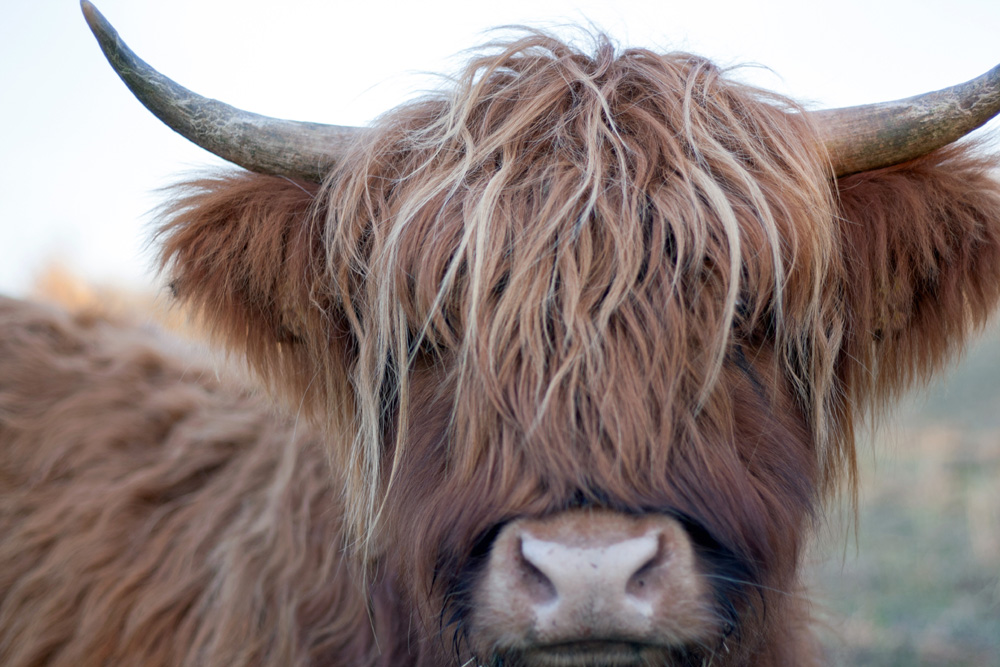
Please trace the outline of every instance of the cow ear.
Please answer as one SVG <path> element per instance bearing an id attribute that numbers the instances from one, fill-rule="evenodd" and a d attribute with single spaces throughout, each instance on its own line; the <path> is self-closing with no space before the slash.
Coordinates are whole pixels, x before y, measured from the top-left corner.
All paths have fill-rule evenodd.
<path id="1" fill-rule="evenodd" d="M 999 159 L 978 152 L 975 145 L 965 144 L 939 150 L 921 159 L 890 168 L 845 177 L 838 181 L 842 251 L 847 276 L 843 287 L 846 303 L 845 340 L 838 371 L 851 406 L 880 405 L 915 383 L 926 379 L 949 359 L 985 321 L 1000 300 L 1000 184 L 997 179 Z"/>
<path id="2" fill-rule="evenodd" d="M 161 244 L 161 266 L 177 299 L 198 315 L 198 320 L 231 351 L 245 356 L 251 366 L 271 387 L 290 397 L 297 408 L 321 408 L 329 394 L 340 391 L 337 385 L 346 382 L 347 355 L 352 348 L 347 328 L 322 279 L 327 267 L 322 232 L 326 212 L 316 203 L 319 186 L 278 177 L 239 172 L 181 184 L 166 211 L 157 237 Z"/>

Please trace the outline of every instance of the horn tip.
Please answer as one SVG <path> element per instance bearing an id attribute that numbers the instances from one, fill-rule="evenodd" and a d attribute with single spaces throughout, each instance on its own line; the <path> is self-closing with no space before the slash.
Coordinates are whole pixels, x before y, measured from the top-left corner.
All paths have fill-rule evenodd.
<path id="1" fill-rule="evenodd" d="M 89 24 L 92 24 L 100 14 L 99 10 L 88 0 L 81 0 L 80 5 L 85 18 Z"/>
<path id="2" fill-rule="evenodd" d="M 93 33 L 100 38 L 103 35 L 114 33 L 114 30 L 97 7 L 88 0 L 81 0 L 80 4 L 82 12 L 87 23 Z"/>

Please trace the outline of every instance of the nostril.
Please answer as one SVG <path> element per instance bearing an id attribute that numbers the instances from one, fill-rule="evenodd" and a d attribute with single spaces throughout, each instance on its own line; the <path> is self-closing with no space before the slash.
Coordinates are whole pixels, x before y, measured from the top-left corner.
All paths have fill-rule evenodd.
<path id="1" fill-rule="evenodd" d="M 518 569 L 522 585 L 533 601 L 537 603 L 545 603 L 555 599 L 558 595 L 556 587 L 550 579 L 530 558 L 530 547 L 527 550 L 523 539 L 518 539 L 517 552 Z"/>
<path id="2" fill-rule="evenodd" d="M 661 532 L 656 535 L 656 547 L 654 552 L 629 578 L 626 584 L 626 594 L 638 597 L 644 597 L 651 594 L 657 581 L 662 577 L 664 569 L 670 559 L 671 553 L 666 536 Z"/>

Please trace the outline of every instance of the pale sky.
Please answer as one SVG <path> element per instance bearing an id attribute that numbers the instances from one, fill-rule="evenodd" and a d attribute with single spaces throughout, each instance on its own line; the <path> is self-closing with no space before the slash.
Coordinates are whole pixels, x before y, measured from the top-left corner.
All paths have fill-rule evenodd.
<path id="1" fill-rule="evenodd" d="M 895 99 L 951 85 L 979 75 L 1000 62 L 1000 4 L 997 0 L 824 2 L 505 0 L 498 2 L 255 0 L 94 0 L 139 56 L 186 87 L 242 108 L 279 117 L 357 125 L 436 84 L 427 72 L 455 72 L 463 50 L 487 41 L 486 29 L 511 23 L 545 27 L 584 23 L 598 26 L 623 45 L 694 51 L 724 64 L 753 63 L 767 67 L 747 70 L 744 78 L 820 108 Z M 85 24 L 76 0 L 1 0 L 4 6 L 0 27 L 0 237 L 0 293 L 23 294 L 35 273 L 48 261 L 63 261 L 89 281 L 151 284 L 151 252 L 145 247 L 152 210 L 164 197 L 156 190 L 219 161 L 176 135 L 143 109 L 109 68 Z M 1000 138 L 1000 123 L 989 127 Z"/>

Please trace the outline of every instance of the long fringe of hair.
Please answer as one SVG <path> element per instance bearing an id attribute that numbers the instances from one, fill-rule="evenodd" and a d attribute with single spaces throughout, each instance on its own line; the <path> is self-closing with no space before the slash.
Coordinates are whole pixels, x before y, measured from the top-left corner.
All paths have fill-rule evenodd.
<path id="1" fill-rule="evenodd" d="M 591 54 L 536 31 L 513 42 L 493 44 L 473 60 L 448 90 L 397 109 L 379 121 L 366 142 L 330 176 L 325 186 L 327 270 L 359 346 L 353 381 L 358 424 L 349 462 L 349 497 L 355 498 L 353 523 L 370 539 L 378 522 L 380 497 L 401 459 L 413 397 L 407 379 L 417 364 L 447 355 L 453 361 L 454 404 L 448 464 L 456 475 L 496 460 L 532 460 L 556 470 L 582 455 L 632 481 L 648 478 L 648 468 L 662 468 L 672 441 L 696 439 L 695 421 L 725 412 L 717 380 L 735 337 L 773 344 L 774 358 L 811 423 L 823 469 L 832 474 L 845 457 L 853 462 L 852 440 L 834 432 L 833 368 L 842 333 L 831 275 L 837 275 L 838 242 L 830 223 L 835 211 L 827 166 L 804 115 L 788 99 L 730 80 L 727 72 L 696 56 L 629 49 L 619 53 L 603 35 L 595 38 Z M 392 464 L 385 467 L 384 435 L 397 434 Z"/>

